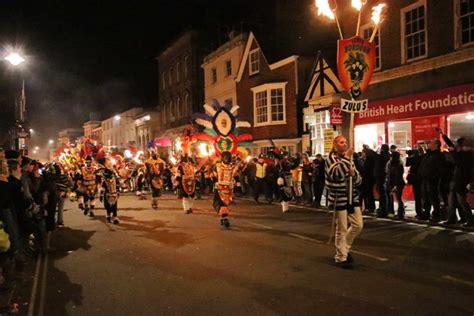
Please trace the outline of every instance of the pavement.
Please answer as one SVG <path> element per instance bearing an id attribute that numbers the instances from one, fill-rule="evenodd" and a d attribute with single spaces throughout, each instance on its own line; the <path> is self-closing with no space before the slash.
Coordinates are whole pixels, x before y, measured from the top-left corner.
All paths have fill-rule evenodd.
<path id="1" fill-rule="evenodd" d="M 212 315 L 216 314 L 239 315 L 421 315 L 474 315 L 474 232 L 411 222 L 365 217 L 364 230 L 354 244 L 355 267 L 350 271 L 333 265 L 334 246 L 328 243 L 333 215 L 326 211 L 290 205 L 290 213 L 282 213 L 280 206 L 240 199 L 231 208 L 231 229 L 222 229 L 209 197 L 194 202 L 194 214 L 184 215 L 180 200 L 168 193 L 159 199 L 159 210 L 151 210 L 151 200 L 138 200 L 134 195 L 122 195 L 119 201 L 120 226 L 106 223 L 104 210 L 99 208 L 94 219 L 84 216 L 75 203 L 67 202 L 65 216 L 66 227 L 57 229 L 49 236 L 50 252 L 31 264 L 31 282 L 25 283 L 20 296 L 25 302 L 19 301 L 19 315 Z"/>

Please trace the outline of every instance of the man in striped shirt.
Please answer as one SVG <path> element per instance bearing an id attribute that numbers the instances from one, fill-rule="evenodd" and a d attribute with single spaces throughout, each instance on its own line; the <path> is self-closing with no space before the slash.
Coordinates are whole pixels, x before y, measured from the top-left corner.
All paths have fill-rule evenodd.
<path id="1" fill-rule="evenodd" d="M 336 250 L 335 263 L 343 268 L 351 268 L 353 260 L 352 256 L 349 252 L 355 238 L 361 231 L 363 226 L 363 222 L 358 192 L 355 188 L 359 186 L 362 180 L 351 159 L 353 152 L 352 148 L 348 148 L 348 144 L 346 138 L 342 136 L 337 136 L 333 142 L 333 149 L 326 160 L 325 177 L 325 181 L 326 187 L 329 193 L 328 197 L 330 209 L 334 207 L 337 226 L 336 227 L 335 246 Z M 349 180 L 351 176 L 353 185 L 352 194 L 352 204 L 349 206 Z M 350 222 L 350 227 L 348 230 L 348 222 Z"/>

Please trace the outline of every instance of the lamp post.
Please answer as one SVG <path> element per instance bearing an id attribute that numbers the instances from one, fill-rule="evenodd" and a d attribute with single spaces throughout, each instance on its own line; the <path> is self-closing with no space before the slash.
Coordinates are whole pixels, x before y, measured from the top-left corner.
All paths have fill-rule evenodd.
<path id="1" fill-rule="evenodd" d="M 25 138 L 27 138 L 32 131 L 32 130 L 25 129 L 26 115 L 26 107 L 25 86 L 25 82 L 26 81 L 22 80 L 22 88 L 19 100 L 14 102 L 19 105 L 16 108 L 16 123 L 12 131 L 12 135 L 15 142 L 15 149 L 19 150 L 23 150 L 25 145 Z M 17 52 L 12 51 L 8 55 L 3 58 L 14 67 L 17 67 L 22 64 L 26 60 Z"/>

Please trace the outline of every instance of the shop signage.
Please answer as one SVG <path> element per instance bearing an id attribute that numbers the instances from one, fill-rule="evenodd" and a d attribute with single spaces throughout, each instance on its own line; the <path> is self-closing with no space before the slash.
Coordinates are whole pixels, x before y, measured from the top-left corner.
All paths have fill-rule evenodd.
<path id="1" fill-rule="evenodd" d="M 333 144 L 333 140 L 335 136 L 334 134 L 334 130 L 331 128 L 326 128 L 324 131 L 324 152 L 327 153 L 331 152 Z"/>
<path id="2" fill-rule="evenodd" d="M 343 117 L 341 109 L 342 108 L 338 105 L 331 105 L 330 108 L 330 125 L 342 125 L 343 123 Z"/>
<path id="3" fill-rule="evenodd" d="M 341 98 L 341 110 L 345 112 L 353 113 L 357 113 L 366 111 L 368 108 L 368 99 L 362 100 L 349 100 Z"/>
<path id="4" fill-rule="evenodd" d="M 371 101 L 367 111 L 355 114 L 355 123 L 358 124 L 381 122 L 388 120 L 396 120 L 420 117 L 432 116 L 469 111 L 474 111 L 474 83 L 412 95 L 378 101 Z"/>
<path id="5" fill-rule="evenodd" d="M 365 40 L 358 36 L 351 37 L 353 38 L 343 39 L 338 41 L 337 65 L 338 69 L 339 79 L 343 88 L 349 92 L 354 100 L 355 99 L 360 96 L 363 91 L 368 87 L 375 65 L 375 45 L 367 40 Z"/>
<path id="6" fill-rule="evenodd" d="M 415 119 L 411 121 L 412 130 L 412 134 L 413 144 L 415 144 L 421 141 L 425 142 L 431 139 L 435 138 L 439 138 L 439 134 L 435 129 L 440 127 L 440 117 L 429 117 L 425 118 Z"/>

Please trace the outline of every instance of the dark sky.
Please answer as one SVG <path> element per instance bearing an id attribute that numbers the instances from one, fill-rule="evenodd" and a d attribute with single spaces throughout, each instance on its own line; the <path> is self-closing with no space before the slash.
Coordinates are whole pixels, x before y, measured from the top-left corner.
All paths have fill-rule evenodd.
<path id="1" fill-rule="evenodd" d="M 100 111 L 105 118 L 135 105 L 147 107 L 157 106 L 157 67 L 155 58 L 166 45 L 187 29 L 202 29 L 210 37 L 209 50 L 224 42 L 227 30 L 253 30 L 257 33 L 266 34 L 267 38 L 259 40 L 268 54 L 288 50 L 287 56 L 293 54 L 288 47 L 291 41 L 310 42 L 306 47 L 316 54 L 316 46 L 328 47 L 327 43 L 316 44 L 313 37 L 310 41 L 307 35 L 335 33 L 330 26 L 314 24 L 313 0 L 186 0 L 178 1 L 102 0 L 24 1 L 2 0 L 0 4 L 0 43 L 5 47 L 12 45 L 20 48 L 28 58 L 21 71 L 13 71 L 3 62 L 0 81 L 0 122 L 3 127 L 13 107 L 12 91 L 19 91 L 21 78 L 25 78 L 30 125 L 46 138 L 56 137 L 58 130 L 65 127 L 81 127 L 91 111 Z M 282 25 L 282 21 L 291 25 Z"/>

